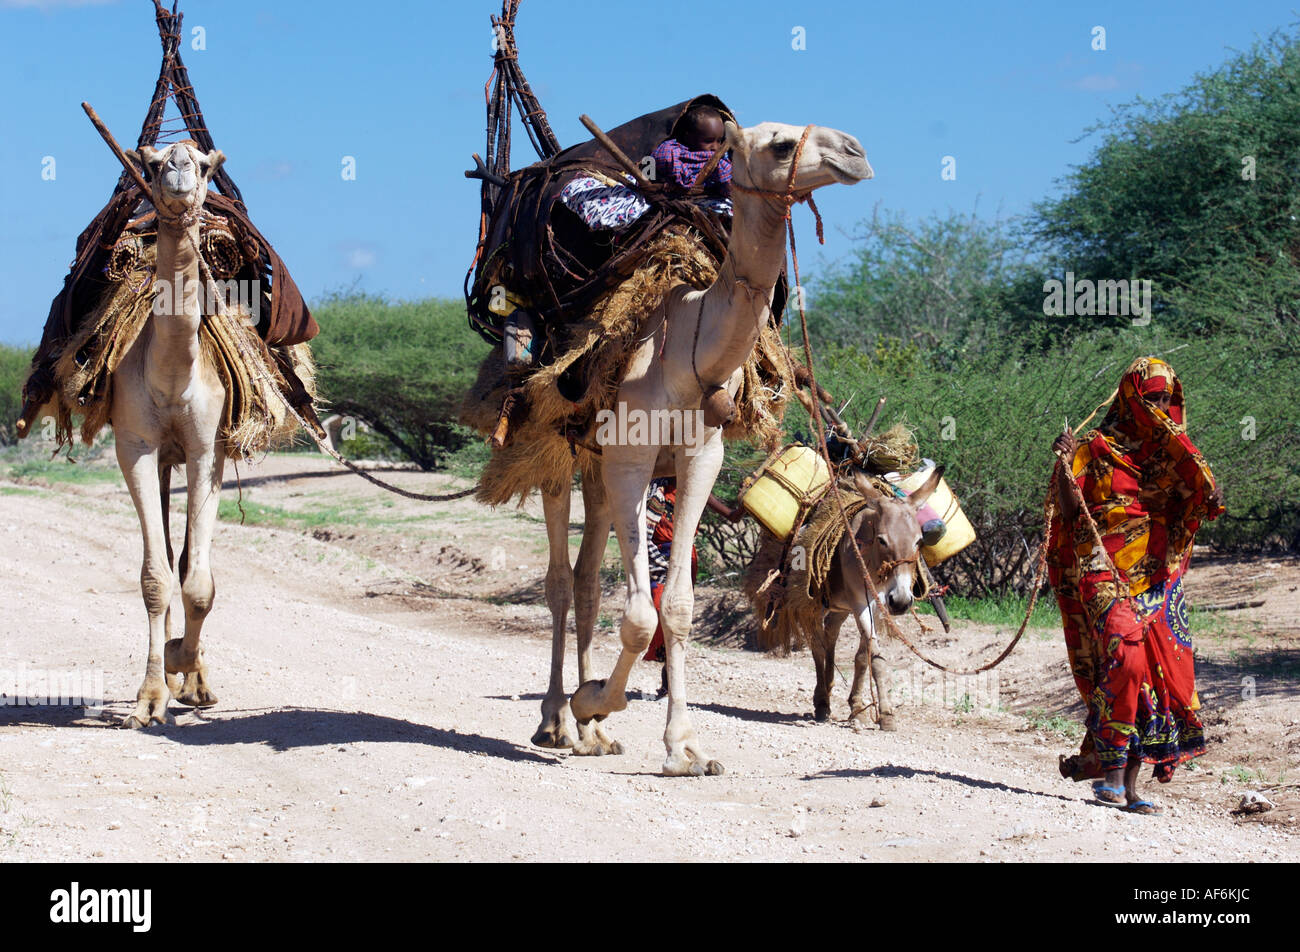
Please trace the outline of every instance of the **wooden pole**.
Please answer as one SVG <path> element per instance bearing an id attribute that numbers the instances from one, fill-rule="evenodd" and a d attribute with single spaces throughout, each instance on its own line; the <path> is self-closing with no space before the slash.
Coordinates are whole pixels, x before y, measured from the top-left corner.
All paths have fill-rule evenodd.
<path id="1" fill-rule="evenodd" d="M 133 162 L 127 157 L 111 133 L 88 102 L 83 101 L 82 107 L 101 136 L 122 165 L 132 177 L 146 198 L 151 196 L 152 192 Z"/>
<path id="2" fill-rule="evenodd" d="M 584 114 L 579 117 L 583 124 L 620 165 L 631 174 L 640 188 L 649 189 L 653 187 L 651 182 L 645 177 L 638 167 L 596 124 L 588 115 Z"/>

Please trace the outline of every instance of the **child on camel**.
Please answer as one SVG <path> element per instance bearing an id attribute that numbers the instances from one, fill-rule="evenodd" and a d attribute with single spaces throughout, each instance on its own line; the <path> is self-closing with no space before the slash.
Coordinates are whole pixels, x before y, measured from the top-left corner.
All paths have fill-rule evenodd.
<path id="1" fill-rule="evenodd" d="M 700 105 L 689 109 L 676 126 L 677 138 L 670 138 L 661 143 L 652 154 L 655 165 L 655 180 L 669 183 L 670 190 L 686 190 L 693 186 L 697 177 L 714 154 L 725 144 L 724 120 L 720 113 L 712 107 Z M 733 165 L 727 157 L 723 156 L 703 184 L 705 195 L 720 201 L 729 199 Z"/>

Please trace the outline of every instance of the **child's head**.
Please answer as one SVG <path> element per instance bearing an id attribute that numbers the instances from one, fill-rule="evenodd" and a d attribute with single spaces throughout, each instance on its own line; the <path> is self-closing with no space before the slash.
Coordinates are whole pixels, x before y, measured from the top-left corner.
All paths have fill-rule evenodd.
<path id="1" fill-rule="evenodd" d="M 692 151 L 716 151 L 721 148 L 725 140 L 725 130 L 722 117 L 718 111 L 712 107 L 700 105 L 693 107 L 682 117 L 677 128 L 677 138 Z"/>

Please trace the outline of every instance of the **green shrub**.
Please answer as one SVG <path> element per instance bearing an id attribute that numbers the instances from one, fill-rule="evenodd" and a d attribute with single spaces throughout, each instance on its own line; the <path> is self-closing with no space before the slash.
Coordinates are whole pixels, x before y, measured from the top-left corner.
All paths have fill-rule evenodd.
<path id="1" fill-rule="evenodd" d="M 29 369 L 33 351 L 29 348 L 21 348 L 0 344 L 0 445 L 9 445 L 17 440 L 15 425 L 22 408 L 21 390 Z"/>
<path id="2" fill-rule="evenodd" d="M 459 403 L 475 379 L 477 367 L 489 348 L 467 327 L 463 302 L 437 299 L 395 303 L 364 293 L 331 296 L 312 308 L 322 329 L 312 346 L 320 368 L 320 392 L 330 411 L 357 417 L 404 455 L 426 470 L 438 467 L 447 455 L 465 446 L 473 437 L 469 431 L 455 423 Z"/>

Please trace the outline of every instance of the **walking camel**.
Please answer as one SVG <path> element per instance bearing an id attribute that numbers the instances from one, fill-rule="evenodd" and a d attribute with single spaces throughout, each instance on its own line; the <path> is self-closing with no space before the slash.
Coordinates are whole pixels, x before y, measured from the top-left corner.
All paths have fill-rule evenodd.
<path id="1" fill-rule="evenodd" d="M 694 615 L 689 556 L 700 517 L 721 466 L 723 449 L 720 425 L 684 427 L 668 441 L 602 446 L 602 480 L 583 479 L 584 533 L 576 567 L 570 567 L 568 549 L 569 491 L 543 495 L 550 551 L 545 591 L 554 624 L 550 683 L 542 704 L 542 722 L 532 741 L 542 747 L 571 747 L 577 755 L 618 754 L 623 747 L 606 735 L 601 725 L 609 714 L 625 709 L 628 673 L 653 636 L 657 618 L 650 591 L 644 522 L 646 488 L 656 472 L 677 477 L 673 546 L 660 612 L 666 642 L 668 695 L 664 775 L 720 774 L 723 765 L 708 757 L 693 728 L 687 707 L 683 653 Z M 742 367 L 769 317 L 772 294 L 785 260 L 786 187 L 800 200 L 818 188 L 836 183 L 854 184 L 873 175 L 858 139 L 836 129 L 767 123 L 743 129 L 727 121 L 725 138 L 732 154 L 734 217 L 726 256 L 712 285 L 701 292 L 681 285 L 667 296 L 665 318 L 632 355 L 616 399 L 627 414 L 649 419 L 652 412 L 698 413 L 706 392 L 719 385 L 735 396 Z M 620 631 L 622 650 L 608 679 L 592 681 L 589 649 L 600 598 L 598 573 L 612 521 L 629 584 Z M 575 606 L 580 687 L 566 704 L 563 684 L 564 635 L 569 606 Z M 569 711 L 577 723 L 577 741 L 568 734 Z"/>
<path id="2" fill-rule="evenodd" d="M 220 430 L 227 390 L 200 343 L 199 222 L 209 183 L 226 156 L 216 149 L 204 155 L 192 142 L 177 142 L 162 152 L 148 146 L 126 154 L 142 163 L 148 173 L 152 201 L 157 213 L 157 275 L 160 288 L 151 316 L 113 375 L 111 417 L 118 461 L 140 520 L 144 545 L 141 585 L 149 624 L 148 660 L 136 707 L 122 726 L 136 728 L 168 723 L 168 691 L 182 704 L 204 708 L 215 704 L 199 642 L 202 625 L 212 607 L 215 589 L 209 560 L 226 452 Z M 170 639 L 170 607 L 175 583 L 173 551 L 169 533 L 169 497 L 172 466 L 185 464 L 187 479 L 186 529 L 179 570 L 185 625 L 182 639 Z"/>

